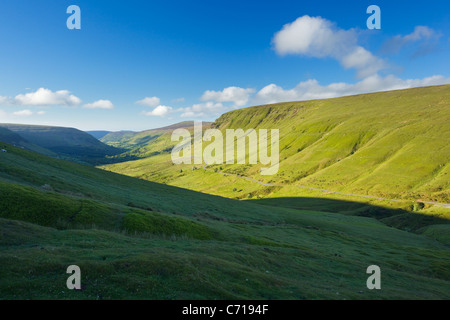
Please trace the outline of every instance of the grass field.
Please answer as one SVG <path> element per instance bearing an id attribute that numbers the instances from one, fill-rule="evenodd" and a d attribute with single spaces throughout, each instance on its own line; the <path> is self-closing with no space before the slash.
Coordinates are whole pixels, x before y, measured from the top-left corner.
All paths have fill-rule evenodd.
<path id="1" fill-rule="evenodd" d="M 203 170 L 201 165 L 173 165 L 169 152 L 175 143 L 170 140 L 171 131 L 157 137 L 155 142 L 132 150 L 137 153 L 144 149 L 147 157 L 143 159 L 103 166 L 107 170 L 140 178 L 236 199 L 289 198 L 306 197 L 347 200 L 402 209 L 450 219 L 450 209 L 441 206 L 437 207 L 425 202 L 450 203 L 449 161 L 450 157 L 450 128 L 447 123 L 450 118 L 450 85 L 385 92 L 332 99 L 286 103 L 235 110 L 221 116 L 212 126 L 223 131 L 228 128 L 239 129 L 267 129 L 276 128 L 280 130 L 280 170 L 275 176 L 264 176 L 259 174 L 260 165 L 212 165 Z M 242 176 L 283 187 L 265 186 L 242 178 Z M 361 196 L 374 197 L 397 200 L 385 201 Z M 305 187 L 328 190 L 312 190 Z"/>
<path id="2" fill-rule="evenodd" d="M 146 181 L 56 159 L 0 143 L 9 152 L 0 154 L 0 248 L 0 297 L 4 299 L 98 299 L 124 298 L 173 299 L 407 299 L 448 299 L 450 295 L 450 251 L 446 243 L 446 231 L 439 225 L 424 227 L 421 235 L 389 227 L 373 218 L 335 213 L 333 207 L 349 210 L 361 209 L 358 203 L 336 201 L 328 210 L 275 207 L 267 203 L 263 205 L 250 201 L 239 201 Z M 82 290 L 74 292 L 65 288 L 66 268 L 72 264 L 80 265 L 82 272 Z M 366 288 L 366 268 L 373 264 L 380 265 L 382 272 L 382 290 L 371 291 Z M 367 205 L 375 212 L 390 210 Z"/>
<path id="3" fill-rule="evenodd" d="M 253 166 L 231 166 L 173 165 L 170 159 L 170 129 L 122 137 L 120 147 L 128 150 L 122 157 L 146 157 L 142 159 L 96 168 L 54 158 L 0 142 L 0 169 L 0 299 L 440 299 L 450 299 L 450 250 L 448 209 L 419 201 L 448 201 L 448 120 L 450 85 L 317 101 L 299 102 L 237 110 L 222 116 L 212 126 L 219 128 L 269 128 L 275 124 L 280 130 L 281 161 L 279 175 L 262 177 Z M 66 289 L 67 267 L 74 264 L 80 266 L 82 274 L 82 290 L 73 291 Z M 368 290 L 366 268 L 374 264 L 381 267 L 381 290 Z M 388 197 L 399 201 L 388 201 L 300 188 L 300 184 L 358 194 Z M 243 178 L 244 176 L 284 186 L 265 186 Z M 326 163 L 317 166 L 319 159 L 327 159 Z"/>

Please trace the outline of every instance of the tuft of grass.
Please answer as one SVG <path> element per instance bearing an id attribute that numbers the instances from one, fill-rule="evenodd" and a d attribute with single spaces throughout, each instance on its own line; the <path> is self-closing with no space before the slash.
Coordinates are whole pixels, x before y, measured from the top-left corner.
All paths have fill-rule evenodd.
<path id="1" fill-rule="evenodd" d="M 109 206 L 90 200 L 72 198 L 57 193 L 41 191 L 31 187 L 9 184 L 0 181 L 0 217 L 10 219 L 25 221 L 45 226 L 65 229 L 73 227 L 85 227 L 97 225 L 107 229 L 114 228 L 119 218 Z"/>
<path id="2" fill-rule="evenodd" d="M 180 236 L 184 236 L 195 239 L 204 240 L 213 239 L 213 232 L 205 226 L 183 218 L 162 216 L 164 215 L 153 213 L 137 213 L 133 212 L 125 215 L 123 219 L 123 228 L 129 233 L 146 233 L 173 236 L 171 235 Z"/>

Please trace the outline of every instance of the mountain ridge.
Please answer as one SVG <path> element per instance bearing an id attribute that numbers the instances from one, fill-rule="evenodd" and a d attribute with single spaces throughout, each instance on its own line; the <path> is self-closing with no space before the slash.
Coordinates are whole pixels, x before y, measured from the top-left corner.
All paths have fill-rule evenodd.
<path id="1" fill-rule="evenodd" d="M 122 150 L 106 145 L 99 141 L 89 134 L 80 130 L 74 128 L 50 126 L 13 124 L 0 123 L 0 128 L 5 128 L 13 132 L 32 144 L 39 147 L 50 151 L 52 156 L 57 156 L 62 158 L 90 164 L 98 164 L 107 162 L 107 156 L 113 156 L 123 152 Z M 48 153 L 43 153 L 48 155 Z"/>

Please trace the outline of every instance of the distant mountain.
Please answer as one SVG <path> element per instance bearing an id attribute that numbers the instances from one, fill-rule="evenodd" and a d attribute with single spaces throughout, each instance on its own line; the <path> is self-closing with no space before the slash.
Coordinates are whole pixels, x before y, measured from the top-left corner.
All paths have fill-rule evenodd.
<path id="1" fill-rule="evenodd" d="M 46 155 L 52 156 L 56 156 L 56 154 L 47 149 L 41 147 L 33 144 L 28 141 L 22 137 L 18 134 L 6 128 L 2 127 L 0 127 L 0 141 L 3 142 L 10 144 L 14 146 L 26 149 Z"/>
<path id="2" fill-rule="evenodd" d="M 103 131 L 100 130 L 96 131 L 84 131 L 87 133 L 91 135 L 95 138 L 99 140 L 111 132 L 109 131 Z"/>
<path id="3" fill-rule="evenodd" d="M 3 142 L 5 142 L 16 146 L 22 143 L 24 143 L 27 141 L 24 139 L 19 135 L 5 128 L 0 127 L 0 140 Z"/>
<path id="4" fill-rule="evenodd" d="M 38 150 L 34 150 L 29 146 L 17 144 L 31 150 L 44 154 L 53 153 L 52 155 L 65 159 L 93 165 L 110 162 L 105 158 L 122 153 L 122 150 L 106 145 L 87 133 L 73 128 L 14 124 L 0 124 L 1 127 L 15 134 L 15 135 L 3 130 L 6 137 L 8 138 L 11 143 L 12 139 L 18 141 L 22 138 L 22 143 L 27 142 L 44 149 Z"/>
<path id="5" fill-rule="evenodd" d="M 122 141 L 125 140 L 129 139 L 131 137 L 136 134 L 136 132 L 130 131 L 120 131 L 116 132 L 111 132 L 99 139 L 99 140 L 108 145 L 116 147 L 121 144 Z"/>
<path id="6" fill-rule="evenodd" d="M 170 141 L 171 134 L 173 130 L 181 128 L 193 129 L 194 121 L 185 121 L 164 127 L 146 130 L 141 132 L 112 132 L 100 139 L 104 143 L 115 147 L 124 149 L 130 151 L 126 154 L 141 157 L 145 157 L 161 153 L 173 147 L 174 143 Z M 204 128 L 211 126 L 212 122 L 202 122 Z"/>

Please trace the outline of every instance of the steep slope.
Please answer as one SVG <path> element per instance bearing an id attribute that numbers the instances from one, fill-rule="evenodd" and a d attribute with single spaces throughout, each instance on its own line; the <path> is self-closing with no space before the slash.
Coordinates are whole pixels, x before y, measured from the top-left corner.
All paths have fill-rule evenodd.
<path id="1" fill-rule="evenodd" d="M 0 270 L 0 299 L 28 298 L 33 299 L 107 299 L 111 298 L 194 299 L 374 299 L 405 298 L 450 299 L 450 251 L 448 247 L 426 237 L 387 227 L 373 219 L 320 212 L 270 207 L 205 194 L 119 175 L 94 168 L 52 158 L 1 143 L 0 148 L 8 148 L 8 153 L 0 153 Z M 375 263 L 383 267 L 383 290 L 366 290 L 366 268 Z M 67 265 L 79 264 L 83 274 L 82 291 L 65 290 Z"/>
<path id="2" fill-rule="evenodd" d="M 338 192 L 356 196 L 364 195 L 389 199 L 416 200 L 450 203 L 450 127 L 447 122 L 450 117 L 450 85 L 376 93 L 331 99 L 284 103 L 234 110 L 223 115 L 212 125 L 223 132 L 227 129 L 280 129 L 280 168 L 277 174 L 272 176 L 259 175 L 263 165 L 216 165 L 207 167 L 216 172 L 205 181 L 202 170 L 190 170 L 191 166 L 173 166 L 170 160 L 170 153 L 136 161 L 112 165 L 104 168 L 115 172 L 240 199 L 244 198 L 313 196 L 342 197 L 331 192 Z M 225 173 L 248 177 L 273 186 L 264 185 L 249 181 L 241 181 L 233 176 L 225 176 L 220 173 Z M 302 187 L 307 187 L 329 191 L 316 191 Z"/>
<path id="3" fill-rule="evenodd" d="M 17 134 L 29 142 L 42 148 L 49 150 L 62 158 L 90 164 L 107 163 L 106 157 L 117 155 L 123 151 L 106 145 L 96 139 L 88 133 L 72 128 L 44 126 L 12 124 L 0 124 L 0 126 L 9 130 Z"/>

